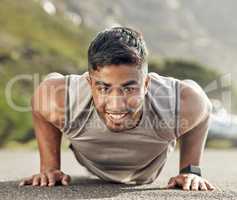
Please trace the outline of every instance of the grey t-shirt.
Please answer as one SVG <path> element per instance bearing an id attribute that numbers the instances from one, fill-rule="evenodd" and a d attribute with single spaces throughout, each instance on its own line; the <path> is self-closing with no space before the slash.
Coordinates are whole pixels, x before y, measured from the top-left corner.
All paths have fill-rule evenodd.
<path id="1" fill-rule="evenodd" d="M 65 125 L 61 130 L 66 137 L 70 140 L 70 147 L 73 151 L 79 163 L 86 167 L 90 172 L 107 181 L 112 181 L 129 184 L 143 184 L 153 182 L 159 175 L 167 160 L 169 153 L 173 151 L 176 144 L 176 140 L 180 135 L 178 131 L 180 103 L 180 85 L 179 80 L 174 78 L 161 76 L 153 72 L 149 73 L 150 79 L 147 93 L 143 105 L 143 112 L 142 117 L 139 123 L 135 128 L 121 132 L 113 132 L 109 130 L 103 122 L 94 106 L 89 85 L 86 79 L 88 71 L 81 75 L 72 74 L 64 76 L 66 81 L 65 102 Z"/>

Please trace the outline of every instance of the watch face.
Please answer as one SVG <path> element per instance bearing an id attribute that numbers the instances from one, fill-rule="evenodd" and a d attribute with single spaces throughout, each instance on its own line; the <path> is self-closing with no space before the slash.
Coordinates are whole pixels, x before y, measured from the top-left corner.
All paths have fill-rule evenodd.
<path id="1" fill-rule="evenodd" d="M 181 170 L 180 173 L 190 173 L 195 174 L 199 176 L 201 176 L 201 168 L 199 166 L 189 165 L 189 166 Z"/>
<path id="2" fill-rule="evenodd" d="M 196 166 L 192 166 L 191 164 L 190 169 L 191 172 L 200 174 L 201 172 L 200 167 Z"/>

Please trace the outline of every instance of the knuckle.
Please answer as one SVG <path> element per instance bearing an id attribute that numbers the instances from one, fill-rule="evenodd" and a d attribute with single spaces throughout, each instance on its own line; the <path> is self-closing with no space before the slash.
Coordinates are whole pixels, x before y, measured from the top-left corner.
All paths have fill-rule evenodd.
<path id="1" fill-rule="evenodd" d="M 44 182 L 47 180 L 46 176 L 41 176 L 41 181 L 45 181 Z"/>
<path id="2" fill-rule="evenodd" d="M 193 183 L 192 186 L 192 188 L 195 188 L 199 185 L 197 183 Z"/>
<path id="3" fill-rule="evenodd" d="M 37 179 L 39 176 L 39 174 L 36 174 L 32 176 L 34 177 L 32 178 Z"/>
<path id="4" fill-rule="evenodd" d="M 40 178 L 43 182 L 46 178 L 46 176 L 45 175 L 41 175 Z"/>
<path id="5" fill-rule="evenodd" d="M 50 177 L 48 178 L 50 183 L 54 183 L 55 181 L 55 177 Z"/>
<path id="6" fill-rule="evenodd" d="M 185 181 L 186 180 L 190 179 L 190 176 L 187 176 L 187 175 L 183 177 Z"/>
<path id="7" fill-rule="evenodd" d="M 46 176 L 46 173 L 44 172 L 39 175 L 43 176 Z"/>
<path id="8" fill-rule="evenodd" d="M 187 184 L 191 181 L 190 180 L 189 178 L 185 178 L 184 181 L 185 184 Z"/>
<path id="9" fill-rule="evenodd" d="M 54 174 L 53 174 L 50 172 L 46 174 L 46 177 L 50 180 L 54 178 Z"/>
<path id="10" fill-rule="evenodd" d="M 34 183 L 38 181 L 38 177 L 35 177 L 33 180 Z"/>

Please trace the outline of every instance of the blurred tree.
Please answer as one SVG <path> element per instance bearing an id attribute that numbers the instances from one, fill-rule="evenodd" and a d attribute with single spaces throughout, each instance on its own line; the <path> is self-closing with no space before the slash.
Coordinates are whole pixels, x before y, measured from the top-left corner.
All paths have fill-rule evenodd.
<path id="1" fill-rule="evenodd" d="M 20 75 L 38 75 L 41 80 L 48 72 L 56 71 L 64 74 L 69 73 L 80 73 L 86 70 L 87 63 L 87 59 L 86 55 L 89 42 L 94 32 L 82 24 L 78 28 L 65 18 L 64 13 L 59 12 L 53 16 L 46 13 L 42 8 L 39 1 L 27 0 L 22 1 L 14 0 L 2 0 L 0 6 L 0 78 L 0 132 L 0 147 L 9 141 L 27 142 L 33 137 L 31 116 L 31 112 L 20 112 L 10 106 L 5 94 L 7 84 L 16 77 Z M 12 99 L 15 105 L 29 106 L 31 96 L 33 92 L 33 80 L 24 79 L 16 82 L 11 89 Z"/>
<path id="2" fill-rule="evenodd" d="M 174 77 L 180 79 L 190 79 L 194 80 L 204 88 L 217 79 L 218 82 L 221 76 L 221 73 L 199 63 L 194 61 L 179 59 L 162 59 L 152 58 L 149 63 L 149 71 L 154 71 L 164 76 L 169 76 Z M 229 89 L 232 96 L 231 99 L 231 112 L 233 113 L 237 113 L 237 89 L 235 85 L 231 85 L 228 89 Z M 223 101 L 221 92 L 219 87 L 219 89 L 208 92 L 208 97 L 218 99 L 222 102 Z"/>

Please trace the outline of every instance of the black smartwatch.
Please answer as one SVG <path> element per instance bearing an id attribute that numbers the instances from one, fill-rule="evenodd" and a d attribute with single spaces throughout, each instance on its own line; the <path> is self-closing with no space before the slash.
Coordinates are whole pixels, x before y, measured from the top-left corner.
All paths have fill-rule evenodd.
<path id="1" fill-rule="evenodd" d="M 188 166 L 180 170 L 180 174 L 189 173 L 197 175 L 201 177 L 201 168 L 199 166 L 189 165 Z"/>

